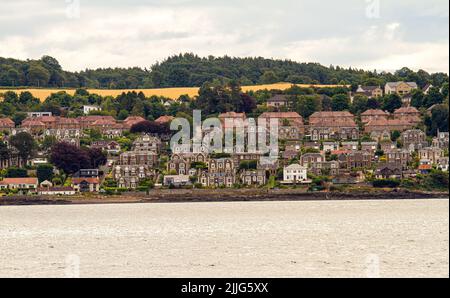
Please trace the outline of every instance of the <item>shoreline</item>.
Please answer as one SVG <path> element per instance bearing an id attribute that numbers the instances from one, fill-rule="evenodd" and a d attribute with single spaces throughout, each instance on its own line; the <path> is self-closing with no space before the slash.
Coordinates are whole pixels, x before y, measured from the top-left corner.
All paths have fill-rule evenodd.
<path id="1" fill-rule="evenodd" d="M 430 192 L 399 190 L 382 190 L 374 192 L 357 191 L 345 192 L 316 192 L 312 193 L 301 190 L 270 190 L 252 189 L 250 190 L 222 190 L 218 191 L 206 190 L 158 190 L 150 192 L 148 195 L 144 193 L 132 193 L 114 196 L 97 195 L 64 197 L 34 196 L 24 196 L 6 197 L 0 198 L 0 206 L 20 206 L 43 205 L 88 205 L 111 204 L 133 204 L 156 203 L 179 203 L 224 202 L 272 202 L 295 201 L 357 201 L 368 200 L 373 201 L 380 200 L 415 200 L 438 199 L 449 199 L 449 192 Z"/>

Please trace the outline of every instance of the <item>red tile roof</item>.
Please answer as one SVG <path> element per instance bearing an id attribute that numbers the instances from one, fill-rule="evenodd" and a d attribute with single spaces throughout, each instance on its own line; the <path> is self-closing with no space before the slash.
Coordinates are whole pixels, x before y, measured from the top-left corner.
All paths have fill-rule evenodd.
<path id="1" fill-rule="evenodd" d="M 259 117 L 262 118 L 277 118 L 281 119 L 290 118 L 295 118 L 302 119 L 302 115 L 301 117 L 297 112 L 265 112 Z"/>
<path id="2" fill-rule="evenodd" d="M 398 109 L 393 113 L 395 114 L 420 114 L 420 112 L 414 107 L 403 107 L 399 109 Z"/>
<path id="3" fill-rule="evenodd" d="M 9 118 L 0 118 L 0 127 L 14 127 L 15 125 L 14 121 L 13 121 Z"/>
<path id="4" fill-rule="evenodd" d="M 14 184 L 12 185 L 23 184 L 32 184 L 37 185 L 38 183 L 38 179 L 36 178 L 6 178 L 1 181 L 0 180 L 0 185 L 7 185 Z"/>
<path id="5" fill-rule="evenodd" d="M 432 166 L 431 165 L 423 164 L 424 165 L 419 165 L 418 169 L 421 170 L 431 170 L 432 168 Z"/>
<path id="6" fill-rule="evenodd" d="M 382 110 L 378 109 L 369 109 L 361 114 L 361 116 L 389 116 L 389 113 L 386 112 Z"/>
<path id="7" fill-rule="evenodd" d="M 90 184 L 99 184 L 100 182 L 98 178 L 73 178 L 72 180 L 72 184 L 76 185 L 82 183 L 84 181 L 88 182 Z"/>
<path id="8" fill-rule="evenodd" d="M 171 116 L 162 116 L 160 117 L 154 121 L 159 124 L 163 124 L 168 123 L 175 119 L 175 117 Z"/>

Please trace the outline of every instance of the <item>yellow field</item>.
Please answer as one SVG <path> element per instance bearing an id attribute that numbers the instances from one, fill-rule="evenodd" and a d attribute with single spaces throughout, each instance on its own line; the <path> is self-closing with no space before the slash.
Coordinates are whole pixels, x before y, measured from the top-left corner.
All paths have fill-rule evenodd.
<path id="1" fill-rule="evenodd" d="M 178 99 L 182 95 L 188 95 L 191 97 L 198 95 L 199 88 L 195 87 L 188 88 L 171 88 L 149 89 L 123 89 L 119 90 L 107 89 L 88 89 L 89 93 L 96 94 L 103 96 L 117 96 L 125 92 L 132 92 L 130 91 L 143 92 L 147 97 L 154 96 L 161 96 L 173 99 Z M 43 101 L 50 95 L 57 92 L 64 91 L 72 95 L 75 93 L 75 89 L 0 89 L 0 93 L 8 91 L 13 91 L 19 93 L 26 91 L 31 92 L 36 97 Z M 285 90 L 291 87 L 294 84 L 288 83 L 276 83 L 278 84 L 247 86 L 243 86 L 242 88 L 244 92 L 249 91 L 254 91 L 268 89 L 268 90 L 273 89 Z M 296 85 L 300 87 L 336 87 L 340 85 Z"/>

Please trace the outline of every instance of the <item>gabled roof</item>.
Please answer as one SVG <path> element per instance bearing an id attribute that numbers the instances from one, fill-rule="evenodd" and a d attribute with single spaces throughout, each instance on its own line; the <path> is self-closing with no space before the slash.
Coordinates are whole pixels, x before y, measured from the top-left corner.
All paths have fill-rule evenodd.
<path id="1" fill-rule="evenodd" d="M 218 116 L 218 118 L 233 118 L 244 119 L 246 118 L 246 114 L 244 113 L 228 112 L 227 113 L 223 113 Z"/>
<path id="2" fill-rule="evenodd" d="M 0 118 L 0 126 L 4 126 L 13 127 L 15 126 L 14 120 L 13 122 L 10 118 Z"/>
<path id="3" fill-rule="evenodd" d="M 163 124 L 168 123 L 175 119 L 175 117 L 171 116 L 164 115 L 166 116 L 162 116 L 155 120 L 155 122 L 159 124 Z"/>
<path id="4" fill-rule="evenodd" d="M 406 82 L 400 81 L 398 82 L 387 82 L 389 83 L 385 84 L 391 88 L 396 88 L 401 84 L 406 84 L 410 86 L 412 88 L 417 89 L 418 87 L 417 83 L 415 82 Z"/>
<path id="5" fill-rule="evenodd" d="M 296 169 L 307 169 L 306 167 L 302 166 L 299 164 L 294 164 L 290 165 L 284 168 L 287 170 Z"/>
<path id="6" fill-rule="evenodd" d="M 328 118 L 347 117 L 354 117 L 354 115 L 347 111 L 322 111 L 320 112 L 316 112 L 311 115 L 310 118 Z"/>
<path id="7" fill-rule="evenodd" d="M 420 114 L 420 112 L 414 107 L 402 107 L 394 111 L 394 114 Z"/>
<path id="8" fill-rule="evenodd" d="M 1 181 L 0 180 L 0 185 L 20 184 L 33 184 L 37 185 L 38 183 L 38 179 L 36 178 L 6 178 Z"/>
<path id="9" fill-rule="evenodd" d="M 302 115 L 301 117 L 297 112 L 265 112 L 258 118 L 277 118 L 281 119 L 288 118 L 295 118 L 302 119 Z"/>
<path id="10" fill-rule="evenodd" d="M 285 95 L 276 95 L 271 98 L 266 101 L 268 102 L 287 102 L 287 99 Z"/>
<path id="11" fill-rule="evenodd" d="M 391 115 L 389 113 L 384 111 L 380 109 L 369 109 L 361 114 L 361 116 L 387 116 Z"/>
<path id="12" fill-rule="evenodd" d="M 99 184 L 100 182 L 98 178 L 73 178 L 72 180 L 72 184 L 76 185 L 81 183 L 85 181 L 90 184 Z"/>

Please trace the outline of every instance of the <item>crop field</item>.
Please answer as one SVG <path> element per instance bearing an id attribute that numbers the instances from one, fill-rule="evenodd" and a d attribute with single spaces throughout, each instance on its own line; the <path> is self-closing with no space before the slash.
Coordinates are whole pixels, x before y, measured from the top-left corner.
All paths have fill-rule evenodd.
<path id="1" fill-rule="evenodd" d="M 183 95 L 188 95 L 191 97 L 198 95 L 199 87 L 183 87 L 181 88 L 171 88 L 149 89 L 88 89 L 89 92 L 93 94 L 97 94 L 101 96 L 111 96 L 115 97 L 125 92 L 135 91 L 138 92 L 143 92 L 147 97 L 154 96 L 161 96 L 176 100 Z M 57 92 L 64 91 L 69 94 L 73 95 L 75 93 L 75 89 L 40 89 L 36 88 L 24 89 L 10 89 L 6 88 L 4 89 L 0 89 L 0 94 L 9 91 L 13 91 L 17 93 L 28 91 L 38 98 L 43 101 L 50 95 Z M 279 83 L 275 84 L 248 86 L 243 86 L 242 89 L 244 92 L 248 91 L 269 90 L 274 89 L 285 90 L 291 87 L 294 84 L 288 83 Z M 300 87 L 336 87 L 340 85 L 306 85 L 296 84 Z"/>

